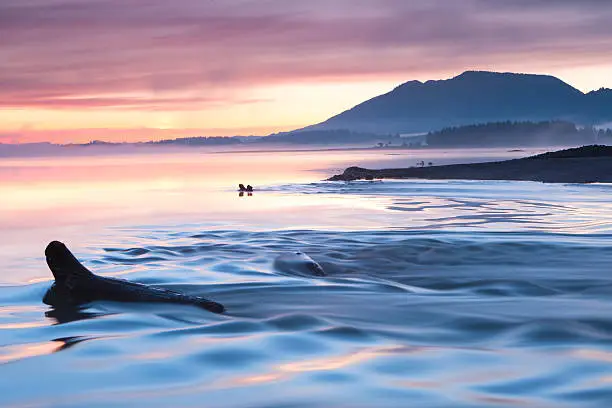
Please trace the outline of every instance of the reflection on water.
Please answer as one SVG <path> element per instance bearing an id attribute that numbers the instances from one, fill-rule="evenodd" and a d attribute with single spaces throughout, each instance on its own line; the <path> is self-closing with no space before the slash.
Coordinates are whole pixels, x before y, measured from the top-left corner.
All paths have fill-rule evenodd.
<path id="1" fill-rule="evenodd" d="M 88 312 L 76 308 L 66 307 L 68 308 L 52 309 L 45 312 L 45 316 L 55 322 L 52 324 L 59 324 L 68 323 L 73 321 L 89 319 L 97 317 L 101 315 L 100 313 L 96 313 Z"/>
<path id="2" fill-rule="evenodd" d="M 270 382 L 286 381 L 292 376 L 308 372 L 325 371 L 335 371 L 370 360 L 373 360 L 380 357 L 404 351 L 409 352 L 415 352 L 401 346 L 376 346 L 374 347 L 364 348 L 357 350 L 345 355 L 335 356 L 324 358 L 281 364 L 273 368 L 274 372 L 266 374 L 259 374 L 236 378 L 216 385 L 218 387 L 239 387 L 260 384 Z"/>
<path id="3" fill-rule="evenodd" d="M 2 347 L 0 350 L 0 364 L 18 360 L 26 358 L 50 354 L 58 351 L 62 348 L 62 344 L 58 344 L 57 342 L 51 341 L 52 342 L 47 342 L 35 344 L 31 344 L 8 346 Z"/>
<path id="4" fill-rule="evenodd" d="M 45 227 L 86 222 L 92 224 L 124 223 L 126 218 L 147 223 L 153 216 L 175 221 L 178 214 L 185 220 L 193 220 L 205 211 L 207 216 L 232 214 L 246 211 L 242 205 L 226 193 L 245 180 L 252 186 L 278 185 L 285 183 L 307 183 L 327 177 L 332 172 L 354 164 L 372 167 L 387 165 L 411 166 L 418 154 L 439 155 L 442 162 L 479 161 L 518 154 L 504 151 L 469 152 L 470 156 L 442 151 L 427 152 L 409 151 L 390 157 L 381 152 L 375 150 L 355 152 L 296 152 L 283 154 L 257 153 L 225 154 L 176 154 L 135 156 L 8 159 L 0 159 L 0 189 L 3 198 L 0 202 L 0 224 L 4 228 Z M 278 198 L 259 195 L 258 206 L 272 210 L 291 207 L 293 201 L 286 205 L 280 204 Z"/>
<path id="5" fill-rule="evenodd" d="M 383 154 L 307 153 L 278 155 L 260 154 L 76 159 L 36 159 L 0 164 L 3 232 L 0 249 L 0 375 L 11 381 L 0 381 L 0 406 L 125 406 L 296 407 L 321 406 L 354 407 L 453 406 L 606 407 L 612 399 L 612 275 L 610 185 L 548 185 L 521 182 L 403 181 L 328 183 L 319 181 L 338 167 L 358 162 L 381 164 Z M 161 286 L 210 298 L 227 306 L 227 315 L 210 314 L 189 306 L 97 303 L 83 309 L 53 310 L 40 302 L 51 278 L 41 253 L 50 239 L 63 239 L 95 273 Z M 275 269 L 276 256 L 297 251 L 306 253 L 324 269 L 327 276 L 315 278 Z M 235 190 L 241 181 L 256 187 L 252 196 Z M 392 164 L 417 161 L 416 157 L 392 157 Z M 419 157 L 439 163 L 444 157 Z"/>

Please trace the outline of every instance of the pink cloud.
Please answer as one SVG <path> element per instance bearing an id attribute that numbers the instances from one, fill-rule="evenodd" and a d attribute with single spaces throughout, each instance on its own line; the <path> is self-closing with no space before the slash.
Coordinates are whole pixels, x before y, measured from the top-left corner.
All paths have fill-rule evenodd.
<path id="1" fill-rule="evenodd" d="M 228 105 L 253 104 L 267 101 L 263 99 L 237 99 L 233 100 L 221 98 L 184 97 L 180 96 L 172 97 L 139 98 L 135 97 L 73 97 L 72 95 L 52 96 L 33 95 L 30 97 L 26 96 L 0 100 L 0 109 L 5 108 L 9 109 L 18 108 L 38 108 L 58 110 L 85 110 L 103 108 L 130 110 L 167 111 L 179 111 L 210 108 Z"/>
<path id="2" fill-rule="evenodd" d="M 459 70 L 521 59 L 544 67 L 547 63 L 584 64 L 612 63 L 609 50 L 612 45 L 612 7 L 605 1 L 586 1 L 577 6 L 574 1 L 470 0 L 455 2 L 432 0 L 419 2 L 396 0 L 312 0 L 307 2 L 280 0 L 242 0 L 220 1 L 176 0 L 171 2 L 159 0 L 3 0 L 0 4 L 0 51 L 3 56 L 3 68 L 0 72 L 0 107 L 67 109 L 77 108 L 188 109 L 226 103 L 248 103 L 247 89 L 274 84 L 327 80 L 334 81 L 372 77 L 403 76 L 407 81 L 414 72 Z M 147 94 L 151 97 L 126 97 L 125 94 Z"/>

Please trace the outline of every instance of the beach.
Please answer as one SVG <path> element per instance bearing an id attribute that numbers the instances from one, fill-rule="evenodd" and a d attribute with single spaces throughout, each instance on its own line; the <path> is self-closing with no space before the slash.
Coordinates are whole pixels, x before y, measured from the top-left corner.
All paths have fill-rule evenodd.
<path id="1" fill-rule="evenodd" d="M 350 181 L 362 179 L 419 179 L 442 180 L 488 180 L 531 181 L 551 183 L 612 183 L 612 148 L 605 146 L 585 146 L 580 148 L 566 149 L 523 158 L 481 163 L 467 163 L 439 166 L 427 165 L 423 162 L 420 166 L 412 166 L 408 168 L 379 169 L 375 170 L 356 167 L 349 167 L 343 173 L 332 176 L 329 181 Z"/>

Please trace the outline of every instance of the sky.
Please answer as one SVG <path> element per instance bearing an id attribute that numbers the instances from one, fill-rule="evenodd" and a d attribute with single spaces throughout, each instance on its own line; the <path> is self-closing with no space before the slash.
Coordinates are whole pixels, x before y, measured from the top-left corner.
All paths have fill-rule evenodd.
<path id="1" fill-rule="evenodd" d="M 316 123 L 409 80 L 446 79 L 469 69 L 549 74 L 559 77 L 584 92 L 612 85 L 612 1 L 601 0 L 239 0 L 1 0 L 0 11 L 0 144 L 48 141 L 59 143 L 86 142 L 91 140 L 136 141 L 192 136 L 261 135 L 298 128 Z"/>

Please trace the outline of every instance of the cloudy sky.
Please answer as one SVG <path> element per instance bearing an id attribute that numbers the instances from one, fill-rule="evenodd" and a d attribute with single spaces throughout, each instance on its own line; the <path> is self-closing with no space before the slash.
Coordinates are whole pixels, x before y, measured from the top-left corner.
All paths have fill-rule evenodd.
<path id="1" fill-rule="evenodd" d="M 313 124 L 406 81 L 449 78 L 469 69 L 553 74 L 585 92 L 612 84 L 612 0 L 171 0 L 1 0 L 0 13 L 0 142 L 52 141 L 59 142 L 81 142 L 96 139 L 127 141 L 198 135 L 266 134 Z"/>

